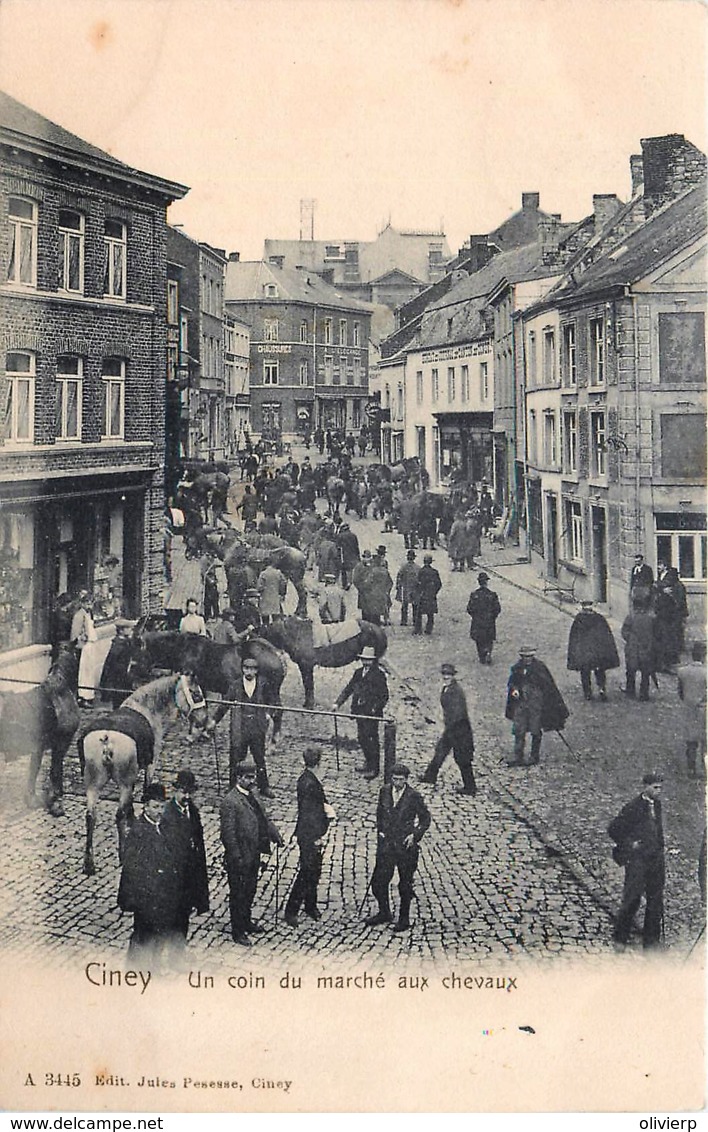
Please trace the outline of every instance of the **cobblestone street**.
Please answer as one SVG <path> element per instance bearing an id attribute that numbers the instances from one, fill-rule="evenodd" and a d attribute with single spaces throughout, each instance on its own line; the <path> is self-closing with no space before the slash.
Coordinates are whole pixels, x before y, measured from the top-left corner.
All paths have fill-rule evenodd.
<path id="1" fill-rule="evenodd" d="M 618 671 L 609 675 L 609 703 L 583 701 L 578 676 L 565 670 L 569 613 L 529 591 L 530 567 L 516 563 L 517 549 L 485 549 L 481 557 L 503 606 L 492 667 L 479 667 L 464 608 L 477 573 L 451 573 L 443 549 L 433 554 L 444 581 L 434 636 L 415 638 L 398 624 L 400 607 L 393 605 L 386 664 L 391 695 L 389 709 L 397 724 L 397 755 L 411 765 L 414 781 L 425 767 L 441 729 L 439 668 L 442 660 L 454 660 L 467 695 L 475 733 L 477 798 L 456 795 L 459 773 L 450 756 L 435 787 L 420 786 L 432 812 L 432 828 L 423 840 L 410 933 L 393 934 L 387 927 L 368 929 L 361 918 L 374 908 L 367 889 L 375 854 L 375 810 L 379 782 L 364 782 L 353 770 L 359 759 L 352 723 L 340 719 L 338 759 L 329 718 L 286 714 L 278 746 L 269 760 L 274 798 L 267 807 L 287 842 L 262 875 L 254 910 L 266 929 L 248 953 L 230 939 L 227 890 L 218 831 L 217 754 L 222 790 L 228 774 L 228 726 L 222 723 L 216 742 L 187 745 L 184 724 L 172 726 L 157 774 L 168 784 L 175 769 L 189 764 L 197 775 L 210 870 L 211 911 L 192 920 L 190 966 L 206 971 L 215 965 L 236 971 L 302 961 L 419 964 L 421 959 L 480 961 L 505 957 L 543 961 L 613 955 L 610 914 L 619 901 L 623 871 L 612 863 L 606 826 L 622 804 L 638 792 L 643 771 L 657 768 L 665 774 L 664 818 L 667 841 L 666 942 L 675 957 L 687 953 L 703 922 L 695 868 L 703 827 L 703 787 L 686 776 L 677 724 L 675 679 L 661 676 L 659 692 L 649 705 L 624 701 Z M 101 799 L 96 845 L 97 876 L 83 876 L 84 803 L 74 747 L 67 760 L 66 818 L 54 820 L 41 810 L 25 811 L 22 800 L 26 761 L 8 765 L 2 806 L 3 882 L 0 946 L 28 958 L 49 948 L 58 962 L 95 954 L 97 947 L 118 958 L 127 946 L 131 919 L 117 909 L 118 866 L 114 817 L 115 792 Z M 503 759 L 511 741 L 510 726 L 503 718 L 507 674 L 521 643 L 530 639 L 553 673 L 572 713 L 564 733 L 572 753 L 556 734 L 545 735 L 539 767 L 509 768 Z M 296 931 L 282 923 L 282 907 L 297 865 L 297 845 L 291 838 L 295 820 L 295 787 L 306 743 L 323 745 L 322 782 L 339 819 L 330 829 L 320 890 L 321 921 L 304 918 Z M 401 537 L 381 533 L 381 523 L 348 518 L 363 547 L 386 543 L 392 576 L 405 556 Z M 316 670 L 317 707 L 329 708 L 352 669 Z M 194 585 L 196 564 L 184 562 L 177 545 L 174 593 Z M 301 706 L 303 688 L 292 663 L 282 692 L 285 705 Z M 618 962 L 635 963 L 642 944 L 638 937 Z M 353 613 L 355 590 L 347 595 Z"/>

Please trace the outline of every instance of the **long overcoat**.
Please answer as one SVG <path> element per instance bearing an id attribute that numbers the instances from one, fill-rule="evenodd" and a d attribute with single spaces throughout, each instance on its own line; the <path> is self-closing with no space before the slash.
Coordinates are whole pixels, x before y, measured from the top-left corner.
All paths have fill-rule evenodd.
<path id="1" fill-rule="evenodd" d="M 571 626 L 568 643 L 567 666 L 570 671 L 579 671 L 585 668 L 596 670 L 607 670 L 619 667 L 620 661 L 612 630 L 604 617 L 594 610 L 582 610 L 576 617 Z"/>
<path id="2" fill-rule="evenodd" d="M 512 666 L 508 683 L 505 717 L 512 721 L 515 716 L 515 710 L 519 702 L 519 697 L 525 681 L 530 681 L 542 694 L 541 720 L 541 731 L 559 731 L 563 729 L 569 713 L 562 696 L 547 666 L 535 657 L 526 660 L 521 659 Z"/>

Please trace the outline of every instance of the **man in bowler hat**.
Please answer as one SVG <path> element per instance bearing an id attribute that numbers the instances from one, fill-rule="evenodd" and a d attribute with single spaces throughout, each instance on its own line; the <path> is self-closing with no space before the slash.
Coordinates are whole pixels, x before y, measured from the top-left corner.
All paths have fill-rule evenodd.
<path id="1" fill-rule="evenodd" d="M 524 752 L 526 734 L 530 732 L 532 740 L 529 764 L 537 764 L 540 760 L 542 732 L 550 730 L 559 731 L 563 728 L 569 712 L 549 670 L 535 655 L 535 646 L 525 645 L 520 648 L 520 658 L 511 668 L 507 689 L 506 718 L 512 721 L 515 740 L 513 760 L 508 765 L 525 765 Z"/>
<path id="2" fill-rule="evenodd" d="M 298 927 L 298 912 L 304 903 L 305 914 L 315 921 L 322 917 L 317 905 L 317 888 L 321 873 L 325 837 L 331 820 L 335 817 L 334 809 L 328 804 L 324 790 L 316 772 L 321 760 L 321 750 L 307 747 L 303 755 L 304 769 L 297 782 L 297 797 L 298 809 L 295 835 L 300 851 L 299 869 L 285 907 L 284 920 L 290 927 Z"/>
<path id="3" fill-rule="evenodd" d="M 475 641 L 480 665 L 491 665 L 491 660 L 493 644 L 496 638 L 496 620 L 501 612 L 501 605 L 497 594 L 488 588 L 489 578 L 487 573 L 483 571 L 478 574 L 478 589 L 470 594 L 467 608 L 467 612 L 471 618 L 470 627 L 470 637 Z"/>
<path id="4" fill-rule="evenodd" d="M 384 708 L 389 699 L 389 694 L 386 676 L 379 666 L 373 646 L 365 646 L 359 656 L 361 665 L 355 672 L 333 705 L 336 712 L 351 695 L 351 715 L 356 716 L 366 716 L 382 718 Z M 359 718 L 357 722 L 358 740 L 364 756 L 364 764 L 356 768 L 357 772 L 363 774 L 364 778 L 370 780 L 378 776 L 380 768 L 379 724 L 376 718 Z"/>
<path id="5" fill-rule="evenodd" d="M 452 663 L 444 663 L 441 667 L 443 686 L 440 698 L 444 720 L 444 731 L 436 745 L 435 753 L 420 782 L 435 784 L 440 769 L 451 749 L 462 778 L 462 786 L 457 788 L 459 793 L 472 796 L 476 795 L 476 785 L 472 765 L 474 746 L 472 727 L 469 718 L 465 694 L 462 688 L 455 678 L 457 670 Z"/>
<path id="6" fill-rule="evenodd" d="M 225 851 L 225 863 L 228 881 L 231 930 L 233 941 L 243 946 L 251 946 L 250 934 L 262 932 L 263 927 L 252 919 L 252 907 L 256 892 L 261 855 L 269 854 L 272 842 L 282 847 L 283 840 L 278 830 L 270 820 L 252 792 L 256 778 L 256 766 L 244 760 L 235 767 L 235 783 L 222 800 L 220 810 L 220 832 Z"/>
<path id="7" fill-rule="evenodd" d="M 651 772 L 643 776 L 641 793 L 626 805 L 608 826 L 608 834 L 617 843 L 613 853 L 614 860 L 625 867 L 624 887 L 621 906 L 616 917 L 613 936 L 616 944 L 628 943 L 634 916 L 644 895 L 646 903 L 643 931 L 643 947 L 648 948 L 659 946 L 663 914 L 663 895 L 665 879 L 664 844 L 661 803 L 662 775 Z"/>
<path id="8" fill-rule="evenodd" d="M 378 911 L 365 920 L 367 926 L 376 926 L 392 922 L 389 888 L 394 872 L 398 869 L 400 903 L 398 919 L 393 930 L 400 933 L 410 928 L 410 907 L 414 891 L 413 882 L 419 860 L 419 844 L 431 824 L 431 816 L 420 794 L 408 784 L 409 768 L 401 763 L 395 763 L 391 771 L 391 782 L 380 789 L 377 810 L 377 849 L 375 866 L 371 881 L 371 890 L 378 904 Z"/>

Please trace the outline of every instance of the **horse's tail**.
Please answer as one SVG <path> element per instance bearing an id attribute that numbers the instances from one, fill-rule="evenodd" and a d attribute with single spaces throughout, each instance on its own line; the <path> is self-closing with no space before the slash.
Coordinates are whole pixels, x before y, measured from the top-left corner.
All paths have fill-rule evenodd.
<path id="1" fill-rule="evenodd" d="M 98 739 L 100 746 L 101 761 L 104 767 L 108 770 L 112 770 L 114 753 L 109 734 L 107 731 L 98 735 Z"/>

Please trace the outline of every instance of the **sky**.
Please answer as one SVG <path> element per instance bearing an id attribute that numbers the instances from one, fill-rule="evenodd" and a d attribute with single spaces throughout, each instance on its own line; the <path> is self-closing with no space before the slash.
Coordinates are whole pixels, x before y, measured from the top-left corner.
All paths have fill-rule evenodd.
<path id="1" fill-rule="evenodd" d="M 522 191 L 539 191 L 542 209 L 576 221 L 592 210 L 592 193 L 630 194 L 629 157 L 646 137 L 678 132 L 706 151 L 707 8 L 696 0 L 0 0 L 0 88 L 129 164 L 191 187 L 185 199 L 170 209 L 169 218 L 194 237 L 251 259 L 261 257 L 264 238 L 298 238 L 301 199 L 314 199 L 316 239 L 373 239 L 389 220 L 396 228 L 445 231 L 454 252 L 469 234 L 491 231 L 520 206 Z"/>

